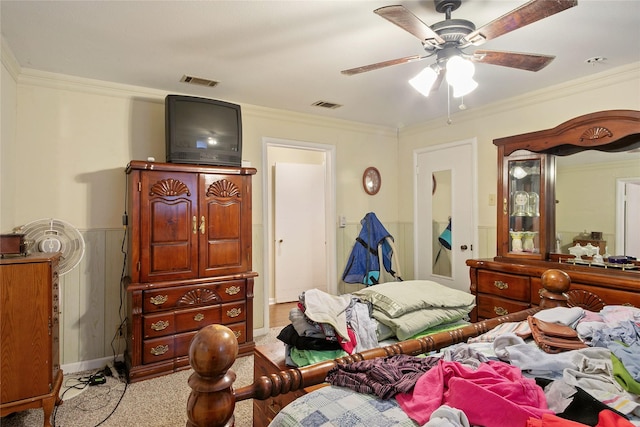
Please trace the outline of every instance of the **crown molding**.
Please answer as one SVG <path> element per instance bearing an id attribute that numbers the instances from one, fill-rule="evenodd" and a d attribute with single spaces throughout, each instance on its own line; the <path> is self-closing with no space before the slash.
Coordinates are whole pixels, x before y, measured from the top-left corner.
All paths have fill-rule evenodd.
<path id="1" fill-rule="evenodd" d="M 0 41 L 0 59 L 5 68 L 6 68 L 15 81 L 17 81 L 21 72 L 21 68 L 11 49 L 3 36 Z"/>

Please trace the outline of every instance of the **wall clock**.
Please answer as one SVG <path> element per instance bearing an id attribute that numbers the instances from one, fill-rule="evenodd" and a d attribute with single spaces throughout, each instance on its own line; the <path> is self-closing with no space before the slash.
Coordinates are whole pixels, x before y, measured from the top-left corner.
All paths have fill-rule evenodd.
<path id="1" fill-rule="evenodd" d="M 381 179 L 380 172 L 374 167 L 369 167 L 364 171 L 363 178 L 363 187 L 366 193 L 370 195 L 374 195 L 377 194 L 381 186 Z"/>

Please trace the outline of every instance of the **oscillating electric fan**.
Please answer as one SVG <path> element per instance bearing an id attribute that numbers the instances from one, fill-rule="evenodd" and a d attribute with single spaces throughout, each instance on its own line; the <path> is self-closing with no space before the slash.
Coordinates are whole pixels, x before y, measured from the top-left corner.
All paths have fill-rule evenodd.
<path id="1" fill-rule="evenodd" d="M 83 238 L 79 230 L 70 224 L 62 220 L 56 219 L 39 219 L 17 228 L 13 231 L 24 234 L 25 241 L 28 253 L 51 253 L 58 252 L 62 253 L 59 265 L 60 276 L 70 271 L 78 265 L 84 255 L 85 243 Z"/>

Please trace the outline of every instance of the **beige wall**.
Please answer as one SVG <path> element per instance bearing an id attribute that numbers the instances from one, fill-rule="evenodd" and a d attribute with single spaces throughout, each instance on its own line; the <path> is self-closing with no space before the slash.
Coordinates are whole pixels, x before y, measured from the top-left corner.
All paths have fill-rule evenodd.
<path id="1" fill-rule="evenodd" d="M 2 108 L 2 122 L 11 124 L 2 130 L 2 205 L 0 210 L 2 233 L 40 218 L 60 218 L 78 227 L 86 238 L 86 255 L 79 267 L 62 277 L 61 354 L 62 364 L 67 365 L 112 355 L 112 342 L 123 314 L 119 314 L 121 293 L 120 278 L 123 261 L 121 246 L 123 235 L 121 219 L 124 212 L 125 166 L 130 159 L 164 158 L 164 92 L 23 69 L 11 74 L 12 59 L 3 54 L 2 79 L 10 82 L 2 93 L 2 103 L 16 104 L 15 108 Z M 395 224 L 397 212 L 397 137 L 396 130 L 281 111 L 243 104 L 243 158 L 259 168 L 262 163 L 262 142 L 264 137 L 304 141 L 336 146 L 336 209 L 353 227 L 368 211 L 375 211 L 383 221 Z M 254 270 L 260 274 L 255 283 L 255 329 L 263 328 L 264 301 L 262 253 L 263 244 L 262 203 L 263 170 L 253 180 L 253 208 Z M 361 174 L 370 164 L 378 167 L 383 175 L 383 185 L 379 194 L 373 197 L 366 195 L 361 186 Z M 117 352 L 122 352 L 122 341 L 117 335 L 114 341 Z"/>
<path id="2" fill-rule="evenodd" d="M 119 312 L 121 293 L 120 278 L 123 256 L 120 250 L 123 234 L 121 219 L 124 208 L 125 165 L 130 159 L 164 158 L 164 92 L 23 69 L 19 69 L 3 44 L 1 135 L 0 208 L 1 233 L 38 218 L 54 217 L 66 220 L 81 229 L 87 241 L 85 257 L 79 267 L 62 278 L 62 364 L 71 365 L 111 356 L 113 344 L 117 353 L 122 352 L 122 341 L 115 334 L 122 316 Z M 447 125 L 441 120 L 401 130 L 398 138 L 396 130 L 247 105 L 243 105 L 243 158 L 259 168 L 262 163 L 262 138 L 267 137 L 328 144 L 336 147 L 336 214 L 347 217 L 347 228 L 337 230 L 337 273 L 341 273 L 365 212 L 374 211 L 396 239 L 404 278 L 412 278 L 413 225 L 412 154 L 415 148 L 477 137 L 479 145 L 479 233 L 485 247 L 480 255 L 490 256 L 495 244 L 495 208 L 487 205 L 489 194 L 495 194 L 496 170 L 495 149 L 491 142 L 495 138 L 554 126 L 571 117 L 593 111 L 614 108 L 640 109 L 640 67 L 618 69 L 590 79 L 522 97 L 500 105 L 474 110 L 471 98 L 466 100 L 470 108 L 466 113 L 453 116 L 453 125 Z M 261 275 L 256 281 L 255 328 L 262 328 L 264 292 L 262 278 L 265 273 L 262 263 L 263 233 L 263 170 L 254 177 L 253 211 L 254 269 Z M 377 196 L 367 196 L 361 188 L 362 173 L 367 166 L 376 166 L 382 174 L 382 187 Z M 340 291 L 350 291 L 350 285 L 341 284 Z"/>

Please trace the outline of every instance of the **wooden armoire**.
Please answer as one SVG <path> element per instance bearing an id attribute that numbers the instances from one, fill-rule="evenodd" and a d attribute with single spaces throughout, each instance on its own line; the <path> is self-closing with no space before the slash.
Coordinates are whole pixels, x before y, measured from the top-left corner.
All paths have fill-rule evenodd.
<path id="1" fill-rule="evenodd" d="M 135 161 L 131 161 L 127 167 L 127 210 L 125 217 L 128 234 L 128 276 L 125 284 L 127 292 L 127 347 L 125 359 L 129 381 L 133 382 L 189 368 L 188 352 L 191 340 L 198 330 L 210 324 L 224 324 L 236 334 L 241 355 L 253 352 L 253 289 L 256 273 L 252 271 L 252 247 L 251 180 L 257 169 Z"/>

